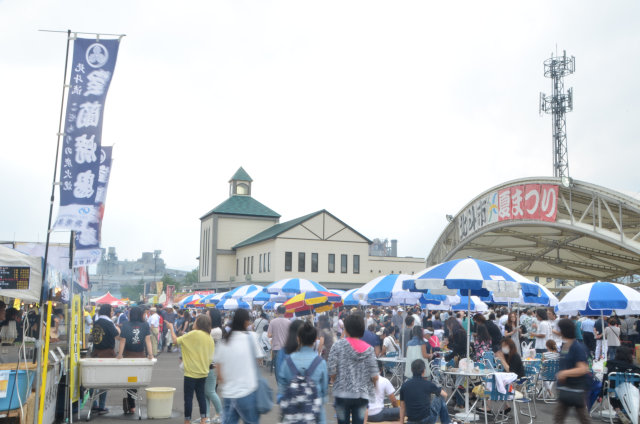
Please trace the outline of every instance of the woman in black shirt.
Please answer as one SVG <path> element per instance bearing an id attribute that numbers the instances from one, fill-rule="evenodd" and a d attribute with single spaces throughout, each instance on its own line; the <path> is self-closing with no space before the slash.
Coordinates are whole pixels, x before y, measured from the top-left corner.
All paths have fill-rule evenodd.
<path id="1" fill-rule="evenodd" d="M 151 360 L 153 359 L 150 331 L 149 325 L 143 319 L 143 313 L 141 308 L 137 307 L 131 307 L 129 320 L 122 325 L 121 333 L 118 337 L 119 343 L 119 348 L 118 359 L 127 358 L 142 358 L 146 357 Z M 131 414 L 135 413 L 135 401 L 128 389 L 127 394 L 127 403 L 124 407 L 125 414 Z M 135 389 L 130 391 L 136 392 Z"/>
<path id="2" fill-rule="evenodd" d="M 495 357 L 501 362 L 506 372 L 511 372 L 517 374 L 518 378 L 521 378 L 525 376 L 525 371 L 523 363 L 514 341 L 509 337 L 504 337 L 501 342 L 501 350 L 495 353 Z"/>

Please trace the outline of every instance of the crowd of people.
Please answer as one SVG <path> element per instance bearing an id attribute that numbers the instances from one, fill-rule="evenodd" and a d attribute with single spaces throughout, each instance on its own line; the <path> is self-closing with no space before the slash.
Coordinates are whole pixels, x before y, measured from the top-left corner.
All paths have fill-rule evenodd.
<path id="1" fill-rule="evenodd" d="M 457 392 L 450 408 L 445 403 L 448 393 L 432 380 L 430 362 L 437 358 L 450 363 L 466 357 L 469 331 L 471 359 L 482 361 L 489 352 L 503 371 L 516 374 L 519 379 L 525 376 L 524 357 L 537 352 L 543 361 L 559 360 L 557 383 L 559 401 L 555 422 L 563 422 L 570 407 L 574 407 L 581 422 L 589 421 L 585 399 L 591 380 L 590 362 L 608 355 L 611 371 L 640 371 L 633 364 L 633 350 L 627 346 L 638 341 L 638 318 L 557 317 L 549 308 L 527 309 L 517 312 L 500 308 L 484 313 L 472 314 L 422 310 L 418 308 L 377 308 L 344 310 L 298 318 L 286 318 L 282 306 L 274 314 L 240 309 L 230 314 L 214 309 L 191 311 L 157 305 L 146 305 L 117 310 L 101 304 L 93 317 L 87 312 L 93 357 L 155 357 L 164 351 L 179 351 L 184 375 L 184 405 L 185 423 L 191 422 L 194 395 L 198 402 L 200 422 L 234 424 L 241 420 L 246 423 L 258 423 L 257 392 L 263 366 L 274 375 L 277 383 L 276 403 L 280 406 L 280 422 L 288 423 L 304 421 L 326 424 L 325 406 L 329 399 L 330 386 L 337 424 L 408 420 L 412 423 L 454 422 L 449 413 L 464 410 L 464 400 Z M 388 370 L 376 358 L 405 356 L 404 381 L 397 390 L 386 376 Z M 104 394 L 93 407 L 98 414 L 106 412 Z M 583 403 L 563 394 L 582 390 Z M 130 396 L 124 413 L 132 413 L 136 406 Z"/>

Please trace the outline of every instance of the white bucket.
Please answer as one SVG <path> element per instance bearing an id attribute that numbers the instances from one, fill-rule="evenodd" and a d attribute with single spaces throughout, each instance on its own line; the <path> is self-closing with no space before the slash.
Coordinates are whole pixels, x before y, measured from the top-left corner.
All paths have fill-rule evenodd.
<path id="1" fill-rule="evenodd" d="M 161 419 L 170 418 L 172 410 L 174 393 L 176 389 L 171 387 L 151 387 L 145 389 L 147 400 L 147 418 L 152 419 L 156 418 Z"/>

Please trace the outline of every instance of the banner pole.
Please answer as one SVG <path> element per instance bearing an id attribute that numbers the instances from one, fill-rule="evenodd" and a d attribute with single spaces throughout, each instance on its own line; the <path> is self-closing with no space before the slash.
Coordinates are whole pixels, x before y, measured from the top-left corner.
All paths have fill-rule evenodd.
<path id="1" fill-rule="evenodd" d="M 39 334 L 41 340 L 43 334 L 42 328 L 45 321 L 45 305 L 43 301 L 47 287 L 45 283 L 47 279 L 48 255 L 50 242 L 51 226 L 54 202 L 60 146 L 60 141 L 62 137 L 62 127 L 68 67 L 68 62 L 71 37 L 71 30 L 67 30 L 67 41 L 65 57 L 65 62 L 60 110 L 59 123 L 53 176 L 47 229 L 42 276 L 43 282 L 40 297 L 40 315 Z M 45 376 L 43 380 L 43 370 L 39 365 L 42 357 L 42 344 L 40 339 L 37 350 L 38 366 L 36 380 L 40 387 L 44 387 L 42 382 L 46 380 L 46 369 L 44 372 Z M 35 404 L 42 408 L 43 401 L 38 402 L 41 390 L 36 392 Z M 34 414 L 34 424 L 38 420 L 40 423 L 43 411 L 41 408 L 38 414 Z M 48 351 L 48 345 L 49 341 L 47 337 L 45 341 Z M 49 302 L 49 316 L 51 312 L 51 305 Z M 45 364 L 47 364 L 47 358 L 45 358 Z"/>
<path id="2" fill-rule="evenodd" d="M 52 308 L 52 301 L 48 300 L 47 303 L 47 313 L 45 335 L 45 341 L 43 363 L 43 368 L 45 371 L 41 376 L 41 384 L 39 390 L 36 391 L 36 397 L 39 393 L 39 399 L 38 406 L 39 413 L 33 414 L 35 415 L 34 420 L 38 424 L 42 424 L 46 387 L 47 374 L 46 370 L 48 367 L 49 345 L 50 337 L 51 320 Z"/>

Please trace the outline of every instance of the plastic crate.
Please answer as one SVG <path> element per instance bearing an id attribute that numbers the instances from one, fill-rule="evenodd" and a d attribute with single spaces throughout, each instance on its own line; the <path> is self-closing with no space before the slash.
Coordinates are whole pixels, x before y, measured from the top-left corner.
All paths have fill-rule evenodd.
<path id="1" fill-rule="evenodd" d="M 0 398 L 0 411 L 10 410 L 19 408 L 21 403 L 25 404 L 31 391 L 31 387 L 35 376 L 35 371 L 18 370 L 17 387 L 16 386 L 16 370 L 12 370 L 8 372 L 8 380 L 0 379 L 0 389 L 6 388 L 6 392 L 3 389 L 0 393 L 6 393 L 5 396 Z M 7 371 L 0 371 L 1 373 L 5 373 Z M 4 386 L 5 382 L 6 381 L 6 386 Z"/>
<path id="2" fill-rule="evenodd" d="M 153 367 L 157 360 L 155 359 L 151 360 L 144 358 L 125 358 L 121 359 L 109 358 L 88 358 L 79 360 L 80 365 L 81 383 L 85 388 L 129 388 L 144 387 L 148 386 L 151 382 Z"/>

